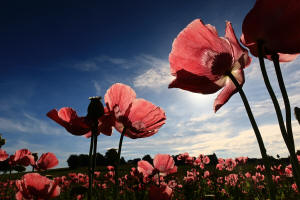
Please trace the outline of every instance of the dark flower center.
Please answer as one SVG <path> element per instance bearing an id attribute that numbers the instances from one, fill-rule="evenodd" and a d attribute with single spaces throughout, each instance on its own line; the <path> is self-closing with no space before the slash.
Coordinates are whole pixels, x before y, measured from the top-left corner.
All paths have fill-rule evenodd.
<path id="1" fill-rule="evenodd" d="M 211 71 L 213 75 L 221 76 L 225 74 L 226 74 L 226 72 L 230 71 L 232 66 L 232 55 L 228 53 L 222 53 L 215 55 L 214 59 L 212 63 Z"/>

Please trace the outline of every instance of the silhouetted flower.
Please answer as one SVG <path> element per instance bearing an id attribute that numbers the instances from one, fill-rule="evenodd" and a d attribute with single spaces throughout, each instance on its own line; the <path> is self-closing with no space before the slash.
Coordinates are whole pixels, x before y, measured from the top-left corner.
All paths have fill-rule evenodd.
<path id="1" fill-rule="evenodd" d="M 284 1 L 280 0 L 257 0 L 254 6 L 247 15 L 243 21 L 241 41 L 245 46 L 249 48 L 251 53 L 255 56 L 258 56 L 258 52 L 257 41 L 263 42 L 264 52 L 264 56 L 270 60 L 273 53 L 279 53 L 279 61 L 284 62 L 292 61 L 297 57 L 297 53 L 300 53 L 300 28 L 299 24 L 300 14 L 300 2 L 297 0 L 288 0 Z"/>
<path id="2" fill-rule="evenodd" d="M 224 87 L 214 102 L 214 111 L 216 112 L 220 107 L 226 103 L 233 94 L 237 92 L 236 87 L 227 75 L 230 72 L 237 80 L 242 87 L 244 80 L 244 75 L 243 68 L 247 67 L 250 64 L 251 60 L 246 49 L 242 48 L 237 40 L 230 22 L 226 23 L 225 37 L 219 37 L 215 28 L 209 24 L 204 25 L 202 21 L 197 19 L 192 22 L 183 30 L 179 34 L 173 43 L 172 50 L 169 56 L 171 70 L 171 74 L 176 77 L 169 85 L 169 88 L 178 88 L 197 93 L 208 94 L 214 93 Z"/>

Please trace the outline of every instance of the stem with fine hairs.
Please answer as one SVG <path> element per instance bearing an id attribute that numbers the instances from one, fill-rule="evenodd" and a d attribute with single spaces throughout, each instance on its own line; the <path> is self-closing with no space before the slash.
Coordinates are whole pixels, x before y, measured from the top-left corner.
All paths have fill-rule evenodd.
<path id="1" fill-rule="evenodd" d="M 235 78 L 231 73 L 232 72 L 228 72 L 227 74 L 230 78 L 238 90 L 243 102 L 250 121 L 256 137 L 263 160 L 264 163 L 266 167 L 267 182 L 268 184 L 269 192 L 271 200 L 275 200 L 276 196 L 276 192 L 272 179 L 270 165 L 269 158 L 268 158 L 266 150 L 261 134 L 259 130 L 256 122 L 253 115 L 249 104 L 245 94 L 238 82 Z"/>
<path id="2" fill-rule="evenodd" d="M 117 198 L 119 194 L 119 178 L 118 180 L 119 172 L 119 168 L 120 162 L 121 152 L 123 139 L 126 132 L 126 127 L 124 127 L 120 137 L 119 143 L 118 154 L 117 162 L 115 168 L 115 188 L 114 199 L 118 199 Z"/>

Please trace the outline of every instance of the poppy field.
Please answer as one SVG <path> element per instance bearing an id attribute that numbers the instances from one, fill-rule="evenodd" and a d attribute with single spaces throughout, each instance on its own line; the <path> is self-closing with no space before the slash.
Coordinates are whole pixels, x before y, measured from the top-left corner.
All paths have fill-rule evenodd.
<path id="1" fill-rule="evenodd" d="M 187 152 L 175 157 L 165 154 L 160 154 L 156 155 L 151 163 L 144 160 L 139 161 L 136 166 L 129 165 L 121 166 L 119 171 L 120 175 L 119 180 L 119 196 L 114 198 L 115 190 L 115 168 L 111 166 L 96 168 L 94 175 L 92 199 L 112 199 L 116 198 L 121 199 L 266 199 L 268 195 L 266 190 L 265 171 L 265 166 L 261 164 L 248 164 L 248 157 L 241 157 L 234 159 L 225 159 L 219 158 L 216 165 L 211 163 L 209 157 L 201 154 L 197 157 L 191 157 Z M 35 195 L 42 199 L 87 199 L 87 193 L 89 181 L 89 177 L 86 169 L 70 170 L 66 169 L 62 171 L 49 170 L 45 171 L 39 171 L 42 175 L 35 173 L 12 174 L 11 179 L 9 179 L 9 174 L 1 175 L 1 199 L 34 199 Z M 272 165 L 272 178 L 276 186 L 276 195 L 277 199 L 298 199 L 299 195 L 296 184 L 293 182 L 291 165 L 277 164 Z M 51 153 L 44 154 L 33 167 L 43 166 L 45 169 L 53 167 L 57 161 L 55 155 Z M 17 164 L 26 164 L 26 160 L 30 160 L 30 154 L 28 150 L 21 150 L 23 157 L 18 159 Z M 181 163 L 179 166 L 174 165 L 176 160 Z M 5 177 L 7 181 L 3 181 Z"/>
<path id="2" fill-rule="evenodd" d="M 60 170 L 55 168 L 59 163 L 57 156 L 51 152 L 44 153 L 39 156 L 28 149 L 16 149 L 14 154 L 9 155 L 5 150 L 5 140 L 0 137 L 0 169 L 6 173 L 0 174 L 0 199 L 33 200 L 60 199 L 94 200 L 98 199 L 109 200 L 205 200 L 233 199 L 248 200 L 286 200 L 300 199 L 300 155 L 296 154 L 295 136 L 292 125 L 292 109 L 300 125 L 300 109 L 296 107 L 292 108 L 283 77 L 280 64 L 294 61 L 300 53 L 299 2 L 295 0 L 257 0 L 254 6 L 245 17 L 242 26 L 242 35 L 237 39 L 232 23 L 226 20 L 224 36 L 219 36 L 217 29 L 212 24 L 207 24 L 201 19 L 194 19 L 181 30 L 173 41 L 169 55 L 170 74 L 174 78 L 168 85 L 169 89 L 175 88 L 195 93 L 208 95 L 220 91 L 214 100 L 213 109 L 216 114 L 228 102 L 233 95 L 238 94 L 245 109 L 243 114 L 248 116 L 261 157 L 257 162 L 250 162 L 248 157 L 220 158 L 213 160 L 207 155 L 199 153 L 196 157 L 184 152 L 176 156 L 159 153 L 155 155 L 153 160 L 140 160 L 133 165 L 122 165 L 121 157 L 124 137 L 135 140 L 150 137 L 157 133 L 168 121 L 167 113 L 164 109 L 140 97 L 130 85 L 119 83 L 113 83 L 102 96 L 90 96 L 86 115 L 78 116 L 79 110 L 67 107 L 49 109 L 44 112 L 48 120 L 75 137 L 84 137 L 89 140 L 89 149 L 85 168 Z M 250 67 L 253 59 L 250 54 L 259 59 L 259 66 L 274 112 L 283 141 L 288 153 L 288 159 L 284 162 L 273 158 L 268 150 L 243 87 L 246 79 L 244 69 Z M 120 134 L 115 163 L 105 166 L 97 166 L 97 148 L 102 143 L 97 139 L 100 134 L 111 136 L 114 130 Z M 276 94 L 272 87 L 265 63 L 266 58 L 273 64 L 280 93 Z M 278 27 L 286 27 L 286 22 L 290 22 L 287 30 L 278 31 Z M 282 96 L 282 107 L 279 102 L 278 95 Z M 27 166 L 26 173 L 14 173 L 18 171 L 24 171 Z"/>

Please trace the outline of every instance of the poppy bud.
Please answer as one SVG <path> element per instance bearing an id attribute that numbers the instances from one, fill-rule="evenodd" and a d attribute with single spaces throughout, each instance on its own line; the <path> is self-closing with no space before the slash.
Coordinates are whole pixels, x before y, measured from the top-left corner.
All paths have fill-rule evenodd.
<path id="1" fill-rule="evenodd" d="M 101 97 L 97 96 L 93 97 L 89 97 L 89 98 L 91 101 L 88 107 L 88 112 L 87 117 L 90 119 L 97 119 L 104 115 L 104 108 L 102 102 L 100 101 L 101 99 Z"/>

